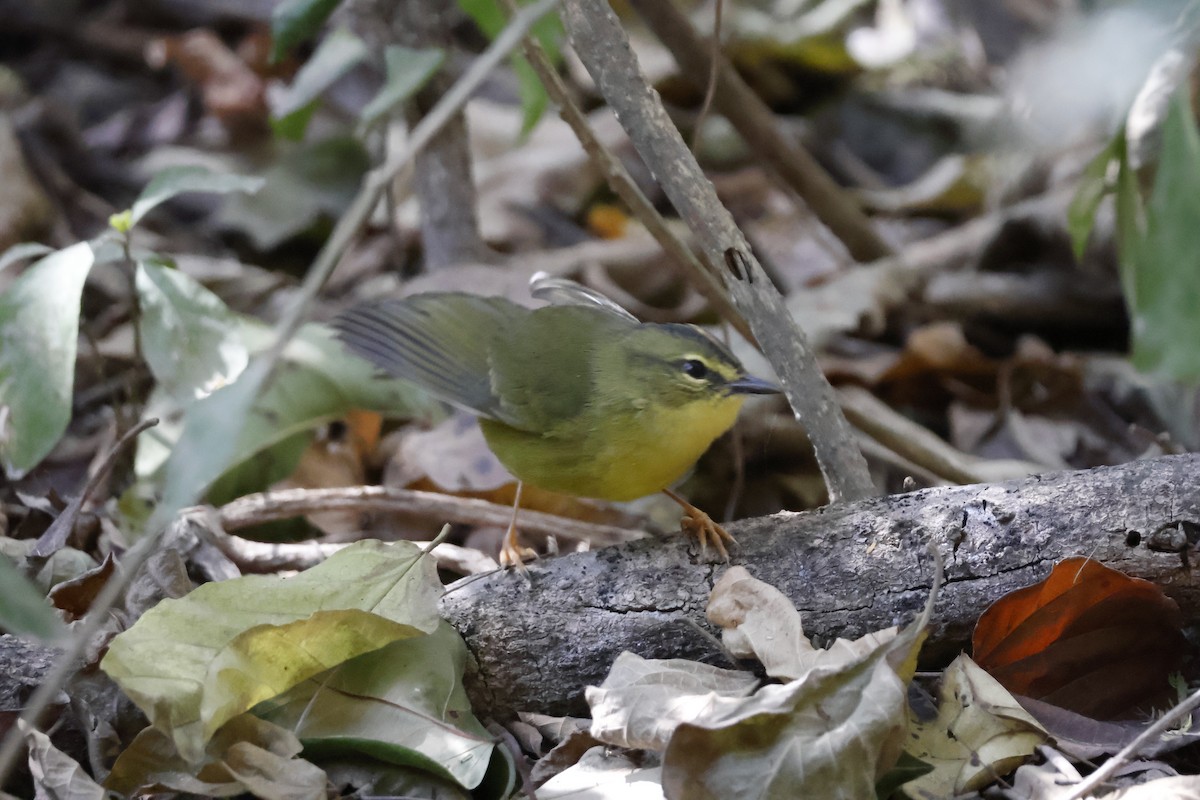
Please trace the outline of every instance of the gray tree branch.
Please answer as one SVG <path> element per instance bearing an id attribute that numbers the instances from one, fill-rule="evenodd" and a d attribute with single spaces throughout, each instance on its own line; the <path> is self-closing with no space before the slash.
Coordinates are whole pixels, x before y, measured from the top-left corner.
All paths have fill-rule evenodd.
<path id="1" fill-rule="evenodd" d="M 855 500 L 875 493 L 864 458 L 805 337 L 750 250 L 748 244 L 663 108 L 660 98 L 647 83 L 617 17 L 608 4 L 579 0 L 566 0 L 562 16 L 572 46 L 682 219 L 688 224 L 709 264 L 726 264 L 729 268 L 721 274 L 737 306 L 748 320 L 755 337 L 777 373 L 790 404 L 809 433 L 832 502 Z"/>
<path id="2" fill-rule="evenodd" d="M 1013 482 L 930 489 L 802 513 L 784 513 L 729 525 L 738 542 L 733 561 L 784 592 L 802 613 L 806 632 L 821 641 L 861 634 L 908 621 L 923 608 L 934 569 L 925 547 L 932 541 L 944 556 L 946 573 L 923 656 L 941 662 L 966 646 L 980 613 L 1004 593 L 1042 580 L 1055 562 L 1070 556 L 1088 556 L 1131 575 L 1159 583 L 1190 617 L 1200 610 L 1200 584 L 1186 564 L 1200 534 L 1200 454 L 1157 458 L 1092 470 L 1051 474 Z M 699 562 L 683 536 L 565 556 L 529 566 L 530 583 L 511 571 L 460 580 L 443 598 L 443 612 L 464 637 L 475 659 L 467 684 L 478 708 L 566 713 L 584 712 L 583 687 L 600 683 L 616 656 L 624 649 L 653 658 L 679 657 L 732 666 L 713 643 L 703 612 L 712 586 L 727 566 Z"/>

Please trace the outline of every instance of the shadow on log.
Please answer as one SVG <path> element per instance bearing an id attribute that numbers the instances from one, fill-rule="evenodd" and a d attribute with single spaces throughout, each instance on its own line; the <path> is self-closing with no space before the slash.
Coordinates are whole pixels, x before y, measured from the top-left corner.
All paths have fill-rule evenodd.
<path id="1" fill-rule="evenodd" d="M 1003 594 L 1045 578 L 1054 562 L 1069 556 L 1089 556 L 1123 572 L 1160 583 L 1190 617 L 1200 606 L 1200 592 L 1187 564 L 1200 530 L 1200 455 L 1164 457 L 1090 470 L 1050 474 L 1007 483 L 935 488 L 803 513 L 781 513 L 728 526 L 739 542 L 731 560 L 788 595 L 802 613 L 806 632 L 820 641 L 849 637 L 908 621 L 920 611 L 929 591 L 933 565 L 926 546 L 932 541 L 945 557 L 946 574 L 923 657 L 941 663 L 966 646 L 974 623 L 985 608 Z M 443 613 L 464 637 L 476 661 L 468 673 L 468 689 L 476 705 L 497 715 L 518 710 L 558 714 L 584 714 L 583 688 L 602 681 L 615 657 L 625 649 L 650 658 L 678 657 L 732 666 L 713 639 L 703 611 L 712 585 L 727 566 L 698 562 L 693 543 L 681 535 L 560 557 L 531 565 L 529 583 L 512 570 L 466 579 L 451 586 L 443 601 Z"/>

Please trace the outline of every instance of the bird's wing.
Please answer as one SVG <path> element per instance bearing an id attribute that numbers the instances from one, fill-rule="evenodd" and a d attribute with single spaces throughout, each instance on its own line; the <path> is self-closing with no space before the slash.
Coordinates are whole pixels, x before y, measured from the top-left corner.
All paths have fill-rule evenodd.
<path id="1" fill-rule="evenodd" d="M 342 313 L 332 324 L 338 336 L 350 349 L 390 375 L 409 380 L 444 400 L 482 416 L 492 418 L 517 427 L 525 427 L 525 421 L 504 406 L 492 379 L 491 353 L 497 340 L 508 338 L 530 314 L 529 310 L 500 297 L 482 297 L 456 293 L 427 293 L 400 299 L 390 299 L 362 304 Z"/>
<path id="2" fill-rule="evenodd" d="M 604 345 L 619 346 L 620 338 L 639 323 L 597 308 L 573 305 L 540 307 L 495 341 L 491 353 L 493 393 L 502 399 L 503 407 L 510 418 L 520 420 L 519 428 L 550 434 L 560 425 L 569 426 L 585 409 L 597 391 L 594 355 L 596 348 Z"/>

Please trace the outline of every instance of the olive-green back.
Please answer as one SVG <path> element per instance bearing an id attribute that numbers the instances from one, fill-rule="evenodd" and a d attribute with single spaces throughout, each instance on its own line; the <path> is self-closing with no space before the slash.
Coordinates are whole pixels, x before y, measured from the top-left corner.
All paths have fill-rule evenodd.
<path id="1" fill-rule="evenodd" d="M 341 339 L 350 349 L 391 375 L 412 381 L 448 402 L 522 430 L 544 434 L 583 411 L 592 392 L 592 352 L 601 343 L 614 340 L 637 324 L 596 308 L 550 306 L 532 311 L 502 298 L 455 293 L 430 293 L 360 305 L 341 315 L 332 323 Z"/>
<path id="2" fill-rule="evenodd" d="M 579 306 L 548 306 L 532 311 L 519 325 L 508 330 L 495 342 L 491 353 L 493 389 L 508 414 L 522 421 L 514 427 L 542 433 L 551 432 L 560 424 L 575 420 L 594 397 L 595 350 L 603 345 L 619 346 L 621 338 L 638 324 L 599 308 Z"/>

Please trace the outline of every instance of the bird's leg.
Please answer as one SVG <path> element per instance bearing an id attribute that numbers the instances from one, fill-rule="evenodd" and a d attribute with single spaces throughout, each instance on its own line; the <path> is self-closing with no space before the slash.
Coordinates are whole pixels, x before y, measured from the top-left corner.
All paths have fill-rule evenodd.
<path id="1" fill-rule="evenodd" d="M 518 514 L 523 483 L 518 480 L 515 494 L 511 519 L 500 549 L 500 561 L 503 566 L 516 566 L 521 572 L 525 570 L 524 561 L 533 559 L 537 557 L 536 551 L 523 547 L 519 543 L 516 523 Z"/>
<path id="2" fill-rule="evenodd" d="M 729 555 L 726 545 L 736 544 L 735 539 L 705 512 L 696 507 L 670 489 L 663 489 L 664 493 L 680 505 L 685 512 L 681 520 L 681 528 L 684 532 L 694 536 L 699 540 L 702 555 L 706 553 L 710 541 L 723 561 L 729 562 Z"/>

